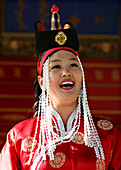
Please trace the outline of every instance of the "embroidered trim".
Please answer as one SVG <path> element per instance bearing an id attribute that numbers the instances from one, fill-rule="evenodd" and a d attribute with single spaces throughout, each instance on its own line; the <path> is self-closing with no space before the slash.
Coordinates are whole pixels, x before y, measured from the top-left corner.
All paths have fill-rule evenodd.
<path id="1" fill-rule="evenodd" d="M 75 116 L 77 112 L 77 107 L 72 113 L 69 118 L 67 122 L 67 130 L 68 132 L 71 131 L 72 127 L 72 124 L 75 118 Z"/>
<path id="2" fill-rule="evenodd" d="M 58 122 L 59 129 L 61 134 L 61 137 L 63 137 L 65 132 L 65 130 L 63 122 L 59 114 L 52 108 L 52 113 Z"/>
<path id="3" fill-rule="evenodd" d="M 49 161 L 49 162 L 52 168 L 53 167 L 54 168 L 58 168 L 62 167 L 65 162 L 66 158 L 65 154 L 61 152 L 59 152 L 54 155 L 54 160 Z"/>
<path id="4" fill-rule="evenodd" d="M 52 112 L 58 122 L 59 130 L 60 128 L 61 137 L 62 137 L 66 136 L 63 134 L 65 134 L 65 130 L 63 122 L 59 114 L 52 108 L 53 109 Z M 72 130 L 72 124 L 74 120 L 75 116 L 77 112 L 77 107 L 70 116 L 67 123 L 67 130 L 68 132 Z"/>
<path id="5" fill-rule="evenodd" d="M 100 120 L 97 122 L 97 126 L 104 130 L 111 130 L 113 127 L 113 125 L 110 121 L 106 120 Z"/>
<path id="6" fill-rule="evenodd" d="M 72 141 L 77 144 L 84 144 L 84 134 L 80 132 L 76 132 L 78 133 L 76 134 L 74 139 Z"/>

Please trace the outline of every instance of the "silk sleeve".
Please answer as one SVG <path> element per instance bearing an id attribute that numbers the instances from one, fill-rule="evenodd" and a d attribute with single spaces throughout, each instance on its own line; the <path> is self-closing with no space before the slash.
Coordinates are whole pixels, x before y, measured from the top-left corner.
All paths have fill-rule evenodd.
<path id="1" fill-rule="evenodd" d="M 115 134 L 113 138 L 112 148 L 110 158 L 110 163 L 109 170 L 115 169 L 116 170 L 121 170 L 121 134 L 119 130 L 115 128 L 114 131 Z"/>
<path id="2" fill-rule="evenodd" d="M 14 134 L 13 132 L 9 132 L 7 136 L 7 140 L 5 144 L 2 149 L 0 156 L 0 170 L 18 170 L 20 169 L 20 165 L 19 162 L 15 148 L 15 143 Z"/>

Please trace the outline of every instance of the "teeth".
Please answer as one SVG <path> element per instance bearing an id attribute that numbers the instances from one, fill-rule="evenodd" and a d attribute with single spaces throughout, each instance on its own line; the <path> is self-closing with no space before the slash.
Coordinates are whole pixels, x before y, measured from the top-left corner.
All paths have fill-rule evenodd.
<path id="1" fill-rule="evenodd" d="M 60 85 L 64 85 L 69 84 L 73 85 L 73 82 L 64 82 Z"/>

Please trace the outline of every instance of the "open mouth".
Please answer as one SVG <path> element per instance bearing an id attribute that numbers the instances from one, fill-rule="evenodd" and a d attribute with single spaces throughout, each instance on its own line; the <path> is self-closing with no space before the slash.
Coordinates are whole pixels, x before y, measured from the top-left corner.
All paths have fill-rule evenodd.
<path id="1" fill-rule="evenodd" d="M 71 80 L 65 80 L 60 83 L 60 87 L 65 90 L 69 90 L 73 88 L 74 86 L 74 82 Z"/>

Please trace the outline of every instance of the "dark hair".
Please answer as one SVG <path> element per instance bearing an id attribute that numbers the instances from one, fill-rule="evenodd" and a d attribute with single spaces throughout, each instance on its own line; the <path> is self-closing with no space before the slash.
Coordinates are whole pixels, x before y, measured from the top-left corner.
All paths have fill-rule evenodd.
<path id="1" fill-rule="evenodd" d="M 33 106 L 33 110 L 36 115 L 36 113 L 37 109 L 38 111 L 39 97 L 42 92 L 42 88 L 41 90 L 38 80 L 38 72 L 36 78 L 34 82 L 35 94 L 35 102 Z M 35 116 L 35 115 L 34 114 L 34 116 Z"/>
<path id="2" fill-rule="evenodd" d="M 35 95 L 35 101 L 37 101 L 39 97 L 42 92 L 42 88 L 41 90 L 38 80 L 38 76 L 37 74 L 35 81 L 34 81 Z"/>

